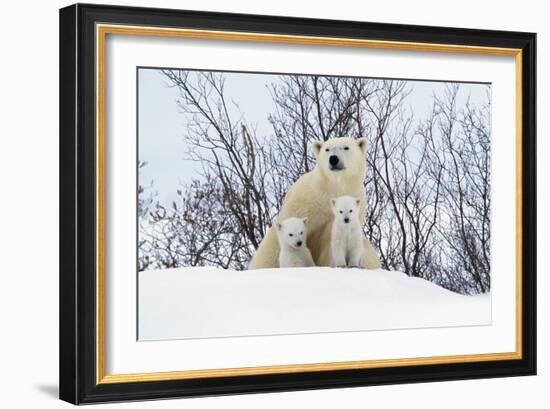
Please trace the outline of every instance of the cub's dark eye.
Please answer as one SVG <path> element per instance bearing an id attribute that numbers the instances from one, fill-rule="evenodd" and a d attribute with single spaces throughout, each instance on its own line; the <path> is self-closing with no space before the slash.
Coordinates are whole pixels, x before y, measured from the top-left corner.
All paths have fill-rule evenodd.
<path id="1" fill-rule="evenodd" d="M 352 213 L 353 211 L 354 210 L 350 210 L 349 213 Z"/>
<path id="2" fill-rule="evenodd" d="M 293 237 L 293 234 L 291 233 L 288 235 L 291 237 Z"/>
<path id="3" fill-rule="evenodd" d="M 300 235 L 303 235 L 303 232 L 300 232 Z"/>
<path id="4" fill-rule="evenodd" d="M 343 214 L 343 211 L 341 210 L 338 212 L 341 214 Z"/>
<path id="5" fill-rule="evenodd" d="M 344 146 L 344 150 L 347 150 L 345 151 L 349 150 L 349 148 L 347 145 L 345 148 Z"/>
<path id="6" fill-rule="evenodd" d="M 327 152 L 329 152 L 329 149 L 327 148 L 324 150 Z"/>

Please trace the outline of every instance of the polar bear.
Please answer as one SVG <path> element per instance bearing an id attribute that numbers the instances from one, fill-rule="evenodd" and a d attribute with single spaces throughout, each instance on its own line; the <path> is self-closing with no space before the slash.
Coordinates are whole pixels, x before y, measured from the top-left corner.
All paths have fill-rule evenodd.
<path id="1" fill-rule="evenodd" d="M 334 217 L 332 225 L 330 250 L 331 256 L 331 266 L 336 267 L 363 267 L 364 252 L 363 235 L 361 223 L 359 219 L 359 213 L 360 199 L 349 196 L 342 196 L 331 200 L 331 204 Z"/>
<path id="2" fill-rule="evenodd" d="M 330 200 L 335 197 L 344 196 L 351 196 L 360 198 L 360 220 L 365 220 L 366 196 L 363 183 L 366 175 L 366 158 L 367 142 L 365 138 L 355 139 L 347 137 L 330 139 L 326 141 L 314 141 L 313 146 L 313 153 L 316 159 L 316 165 L 313 170 L 301 176 L 288 191 L 277 219 L 284 220 L 291 217 L 308 218 L 308 231 L 307 242 L 316 266 L 330 266 L 330 239 L 332 220 L 332 214 Z M 272 226 L 265 235 L 249 265 L 249 269 L 270 268 L 275 268 L 279 266 L 279 247 L 276 230 Z M 365 252 L 364 263 L 367 268 L 371 269 L 380 268 L 379 259 L 370 242 L 364 240 Z"/>
<path id="3" fill-rule="evenodd" d="M 277 229 L 279 246 L 280 250 L 279 255 L 279 265 L 281 268 L 290 267 L 306 267 L 315 266 L 312 256 L 306 244 L 307 232 L 307 218 L 288 218 L 281 222 L 277 223 Z"/>

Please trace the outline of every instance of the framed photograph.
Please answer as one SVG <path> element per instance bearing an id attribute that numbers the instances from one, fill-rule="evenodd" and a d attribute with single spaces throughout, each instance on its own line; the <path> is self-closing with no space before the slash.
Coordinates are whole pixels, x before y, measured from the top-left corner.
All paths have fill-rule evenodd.
<path id="1" fill-rule="evenodd" d="M 297 390 L 536 374 L 536 276 L 535 33 L 526 33 L 108 6 L 74 5 L 60 10 L 60 399 L 77 404 L 98 402 Z"/>

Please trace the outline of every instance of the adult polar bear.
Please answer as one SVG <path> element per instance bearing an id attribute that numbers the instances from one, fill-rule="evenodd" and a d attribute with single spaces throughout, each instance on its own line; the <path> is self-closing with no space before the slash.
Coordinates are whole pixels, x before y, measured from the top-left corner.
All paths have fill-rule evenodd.
<path id="1" fill-rule="evenodd" d="M 307 242 L 316 265 L 321 266 L 330 266 L 330 238 L 333 215 L 331 208 L 331 199 L 341 196 L 352 196 L 360 199 L 360 220 L 364 220 L 366 211 L 366 193 L 363 185 L 366 174 L 366 159 L 367 142 L 366 138 L 354 139 L 347 137 L 329 139 L 325 142 L 315 141 L 313 145 L 313 152 L 316 159 L 316 165 L 314 169 L 298 179 L 288 192 L 284 200 L 282 208 L 278 216 L 278 220 L 284 220 L 291 217 L 308 218 L 308 225 Z M 249 269 L 272 268 L 278 267 L 279 246 L 276 230 L 270 227 L 250 263 Z M 364 243 L 365 248 L 364 267 L 371 269 L 380 268 L 380 263 L 378 257 L 370 242 L 365 238 Z"/>

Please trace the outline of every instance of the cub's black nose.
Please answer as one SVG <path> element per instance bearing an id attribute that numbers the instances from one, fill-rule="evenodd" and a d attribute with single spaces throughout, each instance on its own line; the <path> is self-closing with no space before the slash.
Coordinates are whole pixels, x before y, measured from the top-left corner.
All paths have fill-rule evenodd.
<path id="1" fill-rule="evenodd" d="M 300 241 L 295 244 L 299 247 L 302 245 L 302 241 Z"/>
<path id="2" fill-rule="evenodd" d="M 344 218 L 345 223 L 349 223 L 350 219 L 346 217 L 345 220 Z"/>
<path id="3" fill-rule="evenodd" d="M 334 166 L 338 164 L 339 160 L 338 156 L 334 155 L 332 155 L 329 157 L 329 161 L 330 165 Z"/>

